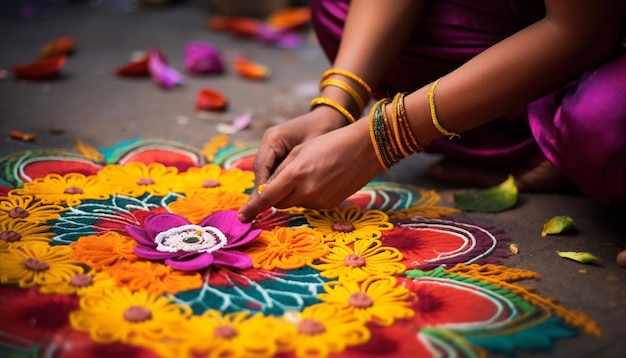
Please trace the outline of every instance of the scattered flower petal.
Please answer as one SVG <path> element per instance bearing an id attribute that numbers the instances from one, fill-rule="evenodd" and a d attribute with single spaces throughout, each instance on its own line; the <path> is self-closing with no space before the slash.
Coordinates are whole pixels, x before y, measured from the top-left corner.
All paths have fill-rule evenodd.
<path id="1" fill-rule="evenodd" d="M 120 66 L 115 69 L 115 74 L 126 77 L 147 77 L 150 73 L 148 67 L 148 63 L 149 59 L 148 55 L 144 54 L 144 55 L 140 57 L 135 59 L 128 63 Z"/>
<path id="2" fill-rule="evenodd" d="M 569 216 L 565 215 L 556 216 L 547 221 L 544 225 L 542 229 L 541 236 L 544 237 L 550 234 L 558 234 L 573 230 L 575 228 L 575 224 L 573 218 Z"/>
<path id="3" fill-rule="evenodd" d="M 311 11 L 309 6 L 302 6 L 300 7 L 288 7 L 280 9 L 270 14 L 266 21 L 267 25 L 277 30 L 290 30 L 298 28 L 308 23 L 311 18 Z"/>
<path id="4" fill-rule="evenodd" d="M 149 52 L 148 67 L 149 71 L 153 79 L 162 86 L 166 88 L 171 88 L 179 84 L 184 83 L 185 77 L 175 69 L 167 64 L 167 61 L 165 57 L 160 51 L 155 49 Z"/>
<path id="5" fill-rule="evenodd" d="M 17 78 L 26 79 L 44 79 L 56 76 L 65 63 L 67 58 L 64 54 L 60 56 L 57 56 L 45 58 L 26 64 L 13 66 L 12 71 Z"/>
<path id="6" fill-rule="evenodd" d="M 52 41 L 47 44 L 41 49 L 40 53 L 40 57 L 44 58 L 49 57 L 61 55 L 68 55 L 72 53 L 75 49 L 75 41 L 73 37 L 69 36 L 63 36 Z"/>
<path id="7" fill-rule="evenodd" d="M 518 245 L 516 244 L 510 244 L 509 247 L 510 250 L 513 255 L 518 255 L 519 251 Z"/>
<path id="8" fill-rule="evenodd" d="M 514 178 L 511 174 L 506 180 L 497 186 L 481 190 L 477 190 L 473 189 L 469 190 L 464 193 L 454 195 L 454 200 L 459 209 L 463 210 L 490 213 L 500 212 L 508 209 L 514 206 L 517 202 L 518 190 L 515 184 Z"/>
<path id="9" fill-rule="evenodd" d="M 557 253 L 560 257 L 569 259 L 582 263 L 600 263 L 600 261 L 597 257 L 590 253 L 586 252 L 565 252 L 557 251 Z"/>
<path id="10" fill-rule="evenodd" d="M 270 73 L 270 69 L 266 66 L 262 64 L 254 62 L 250 60 L 243 57 L 238 57 L 234 62 L 234 68 L 237 73 L 242 77 L 255 80 L 263 80 L 269 77 Z"/>
<path id="11" fill-rule="evenodd" d="M 193 73 L 201 73 L 205 74 L 210 73 L 220 73 L 224 71 L 224 63 L 217 49 L 211 44 L 203 42 L 191 42 L 186 47 L 183 60 L 183 65 L 186 70 Z"/>
<path id="12" fill-rule="evenodd" d="M 273 45 L 280 48 L 294 49 L 299 47 L 301 44 L 301 39 L 299 35 L 291 31 L 287 30 L 277 30 L 265 25 L 261 25 L 258 30 L 256 34 L 256 38 L 260 41 L 267 44 Z"/>
<path id="13" fill-rule="evenodd" d="M 217 111 L 221 111 L 226 108 L 228 103 L 227 98 L 223 94 L 218 91 L 214 89 L 205 87 L 200 89 L 197 95 L 196 102 L 196 108 L 200 110 Z"/>
<path id="14" fill-rule="evenodd" d="M 18 139 L 24 141 L 33 141 L 36 137 L 36 133 L 32 132 L 26 133 L 19 131 L 15 130 L 11 130 L 9 134 L 11 138 L 16 139 Z"/>

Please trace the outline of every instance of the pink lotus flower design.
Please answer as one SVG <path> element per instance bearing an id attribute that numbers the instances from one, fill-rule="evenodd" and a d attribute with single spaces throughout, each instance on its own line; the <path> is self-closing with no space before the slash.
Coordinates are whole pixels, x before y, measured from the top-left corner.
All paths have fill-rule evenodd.
<path id="1" fill-rule="evenodd" d="M 213 265 L 227 266 L 242 269 L 250 268 L 253 260 L 248 256 L 233 249 L 249 242 L 258 236 L 263 230 L 251 230 L 251 223 L 243 223 L 237 219 L 237 212 L 233 210 L 228 210 L 215 213 L 205 218 L 197 226 L 185 218 L 171 213 L 151 215 L 144 220 L 143 228 L 135 226 L 127 225 L 125 230 L 140 244 L 133 249 L 139 257 L 150 260 L 164 260 L 164 263 L 178 270 L 190 271 L 203 269 Z"/>

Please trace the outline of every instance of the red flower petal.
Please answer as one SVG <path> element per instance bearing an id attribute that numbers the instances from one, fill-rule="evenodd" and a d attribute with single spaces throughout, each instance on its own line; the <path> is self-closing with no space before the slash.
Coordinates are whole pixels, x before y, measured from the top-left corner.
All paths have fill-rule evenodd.
<path id="1" fill-rule="evenodd" d="M 201 110 L 216 111 L 220 111 L 225 109 L 227 105 L 227 98 L 222 94 L 216 90 L 209 88 L 201 88 L 197 95 L 196 102 L 196 108 Z"/>
<path id="2" fill-rule="evenodd" d="M 149 75 L 148 65 L 148 61 L 149 57 L 146 55 L 139 59 L 123 65 L 115 69 L 115 74 L 120 76 L 131 77 L 144 77 Z"/>
<path id="3" fill-rule="evenodd" d="M 40 60 L 26 64 L 13 66 L 12 71 L 17 78 L 28 79 L 44 79 L 54 77 L 65 64 L 67 57 L 63 55 L 40 59 Z"/>
<path id="4" fill-rule="evenodd" d="M 62 55 L 67 55 L 73 52 L 75 48 L 75 42 L 73 38 L 69 36 L 63 36 L 52 41 L 47 44 L 41 49 L 40 54 L 42 58 L 55 56 Z"/>

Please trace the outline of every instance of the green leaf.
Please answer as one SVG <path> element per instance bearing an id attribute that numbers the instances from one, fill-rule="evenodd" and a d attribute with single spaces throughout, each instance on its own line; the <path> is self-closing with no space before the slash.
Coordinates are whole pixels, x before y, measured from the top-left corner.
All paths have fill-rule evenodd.
<path id="1" fill-rule="evenodd" d="M 566 252 L 556 251 L 557 253 L 560 257 L 569 259 L 582 263 L 600 263 L 600 261 L 597 257 L 590 253 L 586 252 Z"/>
<path id="2" fill-rule="evenodd" d="M 454 194 L 454 200 L 458 208 L 468 211 L 472 211 L 488 213 L 493 213 L 503 211 L 512 207 L 517 203 L 518 191 L 513 176 L 511 174 L 506 180 L 497 186 L 480 190 L 476 189 L 472 189 L 460 194 Z"/>
<path id="3" fill-rule="evenodd" d="M 561 216 L 556 216 L 547 221 L 544 225 L 542 229 L 541 236 L 544 237 L 549 234 L 557 234 L 562 233 L 573 230 L 575 228 L 575 224 L 573 218 L 569 216 L 565 215 L 559 215 Z"/>

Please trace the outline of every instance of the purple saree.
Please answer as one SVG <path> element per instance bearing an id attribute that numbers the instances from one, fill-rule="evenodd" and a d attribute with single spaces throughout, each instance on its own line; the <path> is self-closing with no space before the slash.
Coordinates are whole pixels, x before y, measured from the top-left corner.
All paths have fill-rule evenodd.
<path id="1" fill-rule="evenodd" d="M 597 69 L 590 69 L 578 80 L 516 112 L 464 133 L 460 140 L 441 139 L 430 144 L 427 151 L 443 154 L 446 158 L 484 165 L 497 165 L 533 162 L 545 158 L 577 185 L 580 190 L 591 198 L 604 203 L 623 206 L 626 202 L 626 141 L 623 137 L 626 133 L 626 54 L 620 54 Z M 392 63 L 381 85 L 374 89 L 376 97 L 388 96 L 400 91 L 413 91 L 453 70 L 485 49 L 543 17 L 545 13 L 543 1 L 499 1 L 439 0 L 433 2 L 419 20 L 416 30 L 398 58 Z M 312 0 L 311 4 L 314 30 L 325 53 L 332 63 L 337 53 L 349 4 L 349 0 Z"/>

